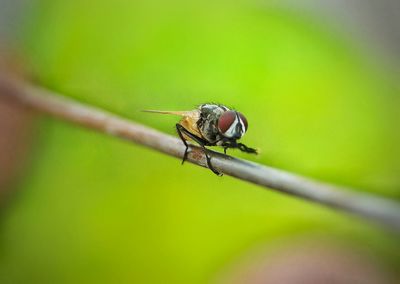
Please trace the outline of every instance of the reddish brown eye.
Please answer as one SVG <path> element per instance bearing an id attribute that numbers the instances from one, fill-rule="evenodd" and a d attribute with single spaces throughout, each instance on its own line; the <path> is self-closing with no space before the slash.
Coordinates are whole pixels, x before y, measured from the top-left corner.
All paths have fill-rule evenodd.
<path id="1" fill-rule="evenodd" d="M 224 133 L 229 129 L 234 122 L 236 118 L 236 113 L 233 111 L 225 111 L 220 117 L 218 121 L 218 127 L 221 132 Z"/>
<path id="2" fill-rule="evenodd" d="M 247 119 L 242 115 L 244 114 L 238 113 L 240 118 L 243 122 L 245 127 L 245 131 L 247 131 L 248 127 L 248 124 Z"/>

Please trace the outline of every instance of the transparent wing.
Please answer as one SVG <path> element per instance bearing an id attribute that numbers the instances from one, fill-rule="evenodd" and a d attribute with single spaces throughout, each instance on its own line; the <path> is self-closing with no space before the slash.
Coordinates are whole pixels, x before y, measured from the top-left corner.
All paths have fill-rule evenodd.
<path id="1" fill-rule="evenodd" d="M 141 111 L 151 113 L 166 114 L 182 116 L 191 116 L 195 113 L 193 112 L 198 112 L 196 111 L 171 111 L 153 110 L 143 110 Z"/>

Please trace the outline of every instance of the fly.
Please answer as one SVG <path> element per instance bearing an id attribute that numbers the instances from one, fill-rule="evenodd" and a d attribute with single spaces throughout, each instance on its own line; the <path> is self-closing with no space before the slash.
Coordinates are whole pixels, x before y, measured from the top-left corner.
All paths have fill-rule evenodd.
<path id="1" fill-rule="evenodd" d="M 199 144 L 203 149 L 206 157 L 207 165 L 216 175 L 221 175 L 211 164 L 211 158 L 205 146 L 223 146 L 225 155 L 228 148 L 237 148 L 245 153 L 257 154 L 256 149 L 250 148 L 243 144 L 237 141 L 244 135 L 248 128 L 248 123 L 245 117 L 240 112 L 230 109 L 223 105 L 217 104 L 202 104 L 196 109 L 189 111 L 168 111 L 146 110 L 146 112 L 177 115 L 182 117 L 179 123 L 176 124 L 176 129 L 182 141 L 186 147 L 182 162 L 182 165 L 187 158 L 189 147 L 187 141 L 192 140 Z"/>

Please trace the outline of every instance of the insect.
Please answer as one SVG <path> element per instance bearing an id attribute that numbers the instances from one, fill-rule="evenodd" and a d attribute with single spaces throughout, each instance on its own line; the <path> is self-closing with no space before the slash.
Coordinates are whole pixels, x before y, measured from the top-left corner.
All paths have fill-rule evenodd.
<path id="1" fill-rule="evenodd" d="M 257 154 L 256 150 L 238 142 L 239 139 L 244 135 L 248 128 L 248 123 L 245 117 L 239 111 L 232 110 L 221 104 L 215 104 L 207 103 L 201 105 L 196 109 L 189 111 L 168 111 L 146 110 L 144 112 L 178 115 L 182 117 L 179 123 L 176 124 L 176 129 L 182 141 L 186 147 L 182 162 L 182 165 L 187 158 L 189 147 L 188 141 L 192 140 L 199 144 L 203 149 L 206 157 L 207 165 L 216 175 L 222 175 L 211 165 L 211 158 L 205 146 L 223 146 L 225 155 L 228 148 L 237 148 L 242 151 L 248 153 Z"/>

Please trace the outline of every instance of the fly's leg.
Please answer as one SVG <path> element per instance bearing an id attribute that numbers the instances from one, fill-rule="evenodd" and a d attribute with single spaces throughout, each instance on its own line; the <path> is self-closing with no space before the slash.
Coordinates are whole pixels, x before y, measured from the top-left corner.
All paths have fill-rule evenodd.
<path id="1" fill-rule="evenodd" d="M 226 156 L 228 148 L 232 147 L 230 146 L 232 145 L 228 142 L 230 141 L 225 141 L 225 139 L 219 139 L 221 140 L 217 140 L 215 143 L 218 145 L 222 146 L 224 150 L 224 153 Z"/>
<path id="2" fill-rule="evenodd" d="M 186 147 L 185 151 L 181 164 L 183 165 L 184 163 L 187 158 L 189 147 L 188 143 L 186 141 L 183 136 L 182 131 L 183 133 L 183 129 L 186 130 L 186 129 L 182 128 L 184 127 L 179 124 L 176 124 L 176 127 L 178 134 L 180 137 L 182 141 Z"/>
<path id="3" fill-rule="evenodd" d="M 224 142 L 220 145 L 224 148 L 224 153 L 226 154 L 227 149 L 230 148 L 237 148 L 242 151 L 247 153 L 258 154 L 256 149 L 251 148 L 241 143 L 238 143 L 234 140 L 225 140 L 227 141 L 222 141 Z"/>
<path id="4" fill-rule="evenodd" d="M 241 151 L 252 154 L 258 154 L 256 149 L 250 148 L 245 145 L 241 143 L 238 143 L 237 145 L 237 149 L 238 147 Z"/>
<path id="5" fill-rule="evenodd" d="M 188 149 L 189 147 L 186 141 L 183 136 L 183 134 L 184 134 L 189 137 L 196 142 L 203 148 L 204 154 L 205 154 L 208 168 L 213 171 L 216 175 L 222 175 L 212 166 L 211 162 L 211 158 L 208 153 L 208 150 L 204 147 L 207 143 L 205 140 L 193 134 L 186 129 L 181 125 L 176 123 L 176 127 L 179 135 L 186 147 L 186 148 L 182 163 L 186 160 L 187 156 Z"/>

